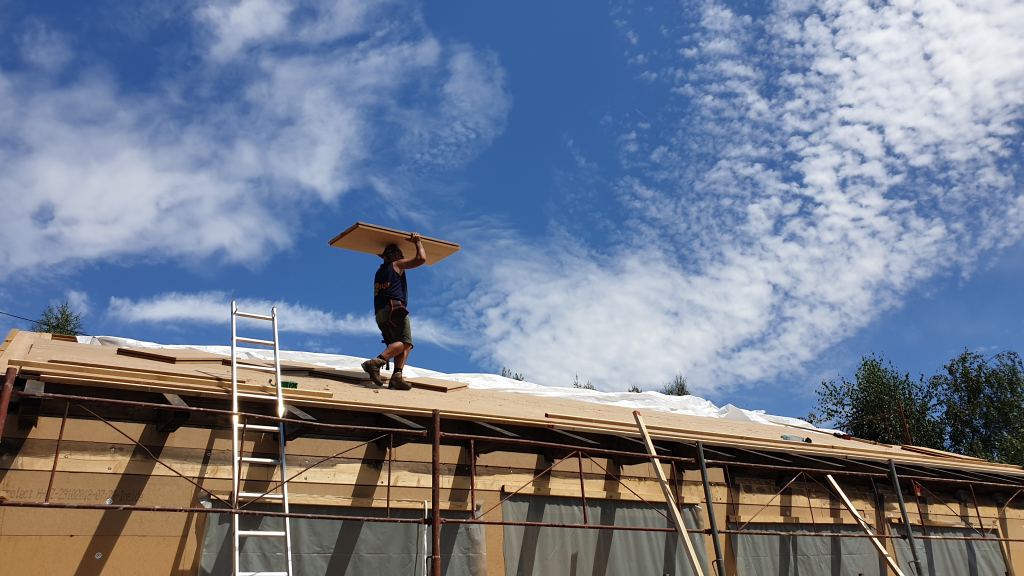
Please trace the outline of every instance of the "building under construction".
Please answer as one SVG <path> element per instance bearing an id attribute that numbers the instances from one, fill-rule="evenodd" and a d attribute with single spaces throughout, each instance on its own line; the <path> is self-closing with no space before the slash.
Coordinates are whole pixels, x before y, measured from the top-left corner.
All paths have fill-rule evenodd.
<path id="1" fill-rule="evenodd" d="M 408 378 L 415 388 L 407 393 L 372 387 L 363 373 L 279 359 L 275 316 L 233 312 L 233 354 L 83 344 L 72 338 L 13 330 L 1 348 L 0 369 L 6 373 L 0 407 L 0 571 L 4 574 L 132 574 L 217 575 L 238 574 L 466 576 L 867 575 L 1003 576 L 1024 568 L 1024 469 L 904 444 L 888 445 L 818 431 L 661 412 L 476 389 L 441 378 Z M 235 317 L 274 325 L 274 339 L 239 338 L 234 329 Z M 274 360 L 241 359 L 234 351 L 241 344 L 274 350 Z"/>

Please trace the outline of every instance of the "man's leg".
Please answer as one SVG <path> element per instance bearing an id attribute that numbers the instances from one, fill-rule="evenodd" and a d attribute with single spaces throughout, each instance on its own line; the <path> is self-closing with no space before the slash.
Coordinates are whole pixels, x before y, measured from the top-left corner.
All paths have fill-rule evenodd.
<path id="1" fill-rule="evenodd" d="M 390 360 L 396 358 L 396 367 L 399 366 L 399 362 L 396 357 L 402 356 L 407 357 L 408 354 L 405 348 L 408 345 L 402 342 L 392 342 L 380 356 L 386 360 Z M 402 361 L 402 365 L 404 365 L 404 358 Z"/>
<path id="2" fill-rule="evenodd" d="M 398 342 L 394 344 L 399 344 L 403 347 L 401 353 L 393 356 L 394 359 L 395 369 L 399 371 L 403 369 L 407 361 L 409 354 L 413 347 L 411 344 Z"/>
<path id="3" fill-rule="evenodd" d="M 395 368 L 392 374 L 389 384 L 389 388 L 400 390 L 411 390 L 411 385 L 405 380 L 402 372 L 413 345 L 408 343 L 403 343 L 403 351 L 398 355 L 394 357 Z"/>

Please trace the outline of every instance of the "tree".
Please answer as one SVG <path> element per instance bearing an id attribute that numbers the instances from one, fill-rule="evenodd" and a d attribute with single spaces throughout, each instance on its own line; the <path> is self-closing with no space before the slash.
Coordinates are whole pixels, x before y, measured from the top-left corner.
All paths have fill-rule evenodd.
<path id="1" fill-rule="evenodd" d="M 578 377 L 578 373 L 574 376 L 573 386 L 574 388 L 592 390 L 596 390 L 595 386 L 593 386 L 589 380 L 585 384 L 580 382 Z"/>
<path id="2" fill-rule="evenodd" d="M 692 395 L 688 387 L 686 378 L 679 374 L 678 373 L 672 381 L 664 385 L 661 391 L 663 394 L 677 396 L 683 396 Z"/>
<path id="3" fill-rule="evenodd" d="M 511 370 L 502 367 L 501 376 L 514 380 L 521 381 L 525 381 L 525 377 L 520 373 L 515 373 Z"/>
<path id="4" fill-rule="evenodd" d="M 643 392 L 642 388 L 634 384 L 632 385 L 631 385 L 628 391 L 628 392 L 633 393 L 639 393 Z"/>
<path id="5" fill-rule="evenodd" d="M 998 462 L 1024 464 L 1024 367 L 1019 356 L 1013 351 L 1003 352 L 986 361 L 983 355 L 966 350 L 953 359 L 931 378 L 930 384 L 939 396 L 944 407 L 942 422 L 946 430 L 946 449 L 952 452 Z"/>
<path id="6" fill-rule="evenodd" d="M 31 331 L 75 336 L 83 333 L 83 315 L 74 311 L 66 300 L 62 300 L 56 307 L 49 305 L 44 310 L 40 318 L 31 326 Z"/>
<path id="7" fill-rule="evenodd" d="M 913 444 L 944 450 L 944 427 L 941 418 L 941 402 L 934 388 L 922 376 L 917 382 L 911 379 L 909 373 L 902 373 L 890 362 L 883 364 L 884 358 L 873 355 L 863 357 L 852 382 L 841 376 L 839 381 L 823 382 L 818 392 L 818 410 L 814 417 L 819 422 L 833 422 L 854 436 L 878 442 L 902 444 L 906 441 L 899 414 L 884 415 L 898 410 L 901 403 Z"/>

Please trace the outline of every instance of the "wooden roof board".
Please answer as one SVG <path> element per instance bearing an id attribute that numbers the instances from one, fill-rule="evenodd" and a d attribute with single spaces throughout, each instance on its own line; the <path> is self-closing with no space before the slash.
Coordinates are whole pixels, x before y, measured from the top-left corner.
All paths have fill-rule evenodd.
<path id="1" fill-rule="evenodd" d="M 328 244 L 333 247 L 346 249 L 373 255 L 380 255 L 388 244 L 397 244 L 402 250 L 405 257 L 412 257 L 416 250 L 415 246 L 409 239 L 410 233 L 362 222 L 358 222 L 331 240 Z M 421 237 L 427 257 L 426 265 L 431 265 L 459 251 L 460 245 L 452 242 L 426 237 Z"/>
<path id="2" fill-rule="evenodd" d="M 160 349 L 131 347 L 117 348 L 118 355 L 131 356 L 174 364 L 195 362 L 204 363 L 220 363 L 225 359 L 224 355 L 217 354 L 191 349 Z"/>
<path id="3" fill-rule="evenodd" d="M 637 436 L 636 428 L 629 422 L 630 408 L 563 399 L 545 398 L 523 394 L 464 388 L 454 395 L 419 388 L 403 391 L 357 385 L 366 375 L 359 371 L 351 371 L 352 384 L 309 375 L 290 378 L 299 382 L 299 389 L 333 393 L 333 397 L 293 397 L 290 401 L 298 405 L 358 411 L 379 412 L 384 411 L 404 416 L 427 416 L 435 408 L 441 410 L 445 417 L 502 424 L 554 428 L 570 431 L 614 435 Z M 646 411 L 648 426 L 656 440 L 687 442 L 702 440 L 709 446 L 721 447 L 740 446 L 744 448 L 815 455 L 882 463 L 891 458 L 899 463 L 940 468 L 983 471 L 1024 477 L 1021 467 L 955 458 L 938 453 L 924 453 L 887 445 L 845 440 L 823 433 L 808 432 L 814 443 L 806 444 L 781 440 L 785 427 L 652 411 Z M 119 355 L 112 348 L 48 340 L 36 333 L 19 333 L 0 357 L 0 363 L 15 358 L 34 359 L 39 362 L 70 360 L 116 366 L 124 370 L 157 370 L 179 373 L 183 376 L 202 374 L 217 377 L 229 373 L 228 367 L 212 365 L 195 366 L 170 364 L 163 362 Z M 73 365 L 61 362 L 59 380 L 93 386 L 102 384 L 96 376 L 83 371 L 79 380 L 71 376 Z M 147 378 L 137 386 L 147 386 L 157 392 L 162 384 L 179 389 L 191 387 L 177 382 L 156 382 Z M 125 383 L 110 381 L 110 387 L 123 387 Z M 263 374 L 253 371 L 254 378 Z"/>

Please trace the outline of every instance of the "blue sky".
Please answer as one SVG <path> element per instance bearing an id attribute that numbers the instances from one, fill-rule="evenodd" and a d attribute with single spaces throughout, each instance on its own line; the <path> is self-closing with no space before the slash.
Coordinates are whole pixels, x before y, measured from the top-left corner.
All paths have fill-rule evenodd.
<path id="1" fill-rule="evenodd" d="M 880 351 L 904 370 L 929 375 L 962 349 L 1024 351 L 1024 311 L 1019 286 L 1024 273 L 1021 116 L 1024 111 L 1024 7 L 996 0 L 967 6 L 939 0 L 882 4 L 854 0 L 754 2 L 472 2 L 197 0 L 184 2 L 0 3 L 0 189 L 5 217 L 0 229 L 0 311 L 31 317 L 64 297 L 86 312 L 86 331 L 168 343 L 225 344 L 230 299 L 256 309 L 279 305 L 285 347 L 366 356 L 380 352 L 369 309 L 374 257 L 329 248 L 326 241 L 355 221 L 368 221 L 462 243 L 460 254 L 410 275 L 416 349 L 410 363 L 449 372 L 516 370 L 537 383 L 567 386 L 576 374 L 605 390 L 652 389 L 682 372 L 696 392 L 714 401 L 799 417 L 813 408 L 816 383 L 853 371 L 861 355 Z M 3 317 L 0 329 L 28 327 Z"/>

